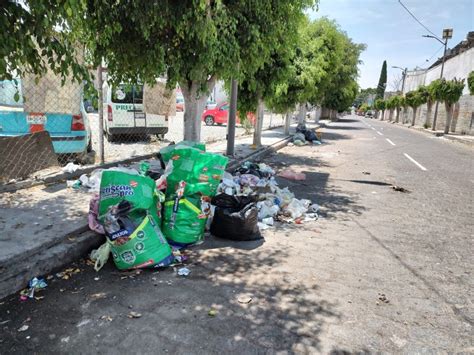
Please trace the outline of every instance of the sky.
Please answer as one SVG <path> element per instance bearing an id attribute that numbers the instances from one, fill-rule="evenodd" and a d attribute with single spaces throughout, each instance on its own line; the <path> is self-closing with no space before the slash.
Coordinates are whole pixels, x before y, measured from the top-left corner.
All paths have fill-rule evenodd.
<path id="1" fill-rule="evenodd" d="M 361 55 L 362 63 L 359 67 L 359 84 L 361 88 L 377 87 L 383 60 L 387 60 L 388 73 L 387 86 L 387 91 L 391 91 L 395 81 L 401 77 L 401 70 L 392 68 L 392 66 L 406 67 L 410 70 L 416 67 L 425 68 L 430 66 L 443 53 L 442 44 L 434 39 L 422 37 L 427 31 L 410 16 L 397 0 L 320 0 L 318 11 L 313 11 L 309 14 L 312 19 L 324 16 L 336 20 L 342 29 L 357 43 L 365 43 L 367 48 Z M 406 7 L 427 27 L 441 38 L 443 28 L 453 28 L 453 37 L 448 43 L 448 48 L 453 47 L 461 41 L 466 38 L 467 32 L 474 31 L 474 0 L 402 0 Z"/>

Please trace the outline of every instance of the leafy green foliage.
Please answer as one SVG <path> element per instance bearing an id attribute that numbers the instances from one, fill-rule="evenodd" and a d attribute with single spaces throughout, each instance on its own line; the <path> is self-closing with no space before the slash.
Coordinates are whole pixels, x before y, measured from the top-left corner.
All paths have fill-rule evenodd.
<path id="1" fill-rule="evenodd" d="M 368 88 L 366 89 L 361 89 L 359 93 L 357 95 L 354 102 L 355 106 L 360 106 L 362 103 L 367 102 L 368 99 L 370 95 L 372 95 L 376 94 L 377 90 L 376 88 Z"/>
<path id="2" fill-rule="evenodd" d="M 78 81 L 89 78 L 89 73 L 79 59 L 82 49 L 72 32 L 66 19 L 74 14 L 73 8 L 74 4 L 83 2 L 72 0 L 26 0 L 21 2 L 13 1 L 4 1 L 0 9 L 0 34 L 0 80 L 11 80 L 15 77 L 21 77 L 26 73 L 41 75 L 49 69 L 58 75 L 62 76 L 63 82 L 69 74 Z"/>
<path id="3" fill-rule="evenodd" d="M 445 79 L 437 80 L 431 83 L 434 96 L 435 99 L 441 102 L 445 102 L 449 105 L 455 104 L 459 99 L 462 95 L 464 87 L 464 79 L 459 80 L 455 78 L 452 80 L 447 80 Z"/>
<path id="4" fill-rule="evenodd" d="M 334 21 L 324 18 L 313 21 L 306 19 L 302 20 L 298 33 L 298 37 L 290 47 L 292 55 L 286 63 L 285 75 L 286 79 L 279 82 L 273 91 L 266 98 L 267 105 L 278 112 L 286 112 L 293 109 L 297 103 L 309 103 L 326 107 L 335 110 L 342 111 L 348 108 L 353 102 L 358 90 L 356 79 L 360 53 L 366 46 L 353 43 Z"/>
<path id="5" fill-rule="evenodd" d="M 411 91 L 407 93 L 406 92 L 405 99 L 406 105 L 409 106 L 414 109 L 415 108 L 419 107 L 422 103 L 423 105 L 423 100 L 419 92 L 417 90 L 415 91 Z"/>
<path id="6" fill-rule="evenodd" d="M 382 99 L 376 99 L 374 103 L 374 108 L 377 110 L 382 110 L 382 111 L 386 109 L 386 102 Z"/>
<path id="7" fill-rule="evenodd" d="M 366 112 L 369 110 L 370 110 L 370 106 L 366 103 L 364 103 L 357 109 L 360 111 L 365 113 Z"/>
<path id="8" fill-rule="evenodd" d="M 429 91 L 427 86 L 421 85 L 421 87 L 420 85 L 416 91 L 420 99 L 420 105 L 427 103 L 432 101 L 431 95 Z"/>
<path id="9" fill-rule="evenodd" d="M 381 71 L 378 84 L 376 90 L 376 99 L 383 99 L 385 91 L 387 80 L 387 64 L 385 60 L 384 60 Z"/>
<path id="10" fill-rule="evenodd" d="M 468 76 L 467 81 L 468 86 L 470 94 L 470 95 L 474 95 L 474 71 L 471 71 Z"/>

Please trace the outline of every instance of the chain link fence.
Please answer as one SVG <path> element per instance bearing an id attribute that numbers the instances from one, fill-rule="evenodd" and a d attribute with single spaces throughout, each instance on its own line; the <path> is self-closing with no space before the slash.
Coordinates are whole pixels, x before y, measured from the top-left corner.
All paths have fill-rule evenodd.
<path id="1" fill-rule="evenodd" d="M 155 153 L 164 145 L 183 140 L 184 124 L 184 108 L 182 99 L 176 96 L 175 90 L 167 90 L 165 82 L 159 79 L 154 86 L 125 84 L 114 86 L 104 80 L 102 93 L 103 101 L 103 117 L 100 123 L 99 112 L 99 96 L 93 86 L 88 86 L 69 80 L 62 82 L 60 77 L 49 72 L 40 79 L 30 76 L 0 83 L 0 184 L 21 180 L 29 177 L 33 174 L 40 175 L 42 171 L 58 171 L 69 162 L 82 165 L 100 164 L 99 152 L 103 151 L 105 163 L 116 162 L 133 157 Z M 227 134 L 228 106 L 226 102 L 208 105 L 202 116 L 202 124 L 201 139 L 207 143 L 225 139 Z M 264 116 L 263 130 L 284 125 L 284 116 L 266 112 Z M 248 128 L 238 124 L 236 131 L 237 137 L 250 133 Z M 103 147 L 100 138 L 101 129 L 103 133 Z"/>

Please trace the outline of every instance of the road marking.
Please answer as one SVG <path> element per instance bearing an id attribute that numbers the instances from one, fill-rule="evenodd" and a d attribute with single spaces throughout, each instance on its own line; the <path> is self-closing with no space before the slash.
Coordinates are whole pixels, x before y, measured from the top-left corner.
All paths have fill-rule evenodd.
<path id="1" fill-rule="evenodd" d="M 416 165 L 417 165 L 421 170 L 426 171 L 428 170 L 420 164 L 406 153 L 404 153 L 405 156 Z"/>
<path id="2" fill-rule="evenodd" d="M 377 130 L 377 134 L 381 135 L 382 136 L 384 135 L 380 132 L 378 131 Z"/>
<path id="3" fill-rule="evenodd" d="M 396 144 L 391 141 L 390 139 L 386 138 L 386 139 L 391 145 L 395 146 Z"/>
<path id="4" fill-rule="evenodd" d="M 377 130 L 373 127 L 371 127 L 372 130 Z"/>

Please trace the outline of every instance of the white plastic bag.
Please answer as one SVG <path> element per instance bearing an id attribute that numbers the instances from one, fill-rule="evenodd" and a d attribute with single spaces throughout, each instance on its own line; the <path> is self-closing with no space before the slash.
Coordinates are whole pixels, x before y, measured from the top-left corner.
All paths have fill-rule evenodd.
<path id="1" fill-rule="evenodd" d="M 90 259 L 95 262 L 94 268 L 97 272 L 98 271 L 105 265 L 108 260 L 110 253 L 110 246 L 108 242 L 106 241 L 105 243 L 101 245 L 98 249 L 93 250 L 90 254 Z"/>

